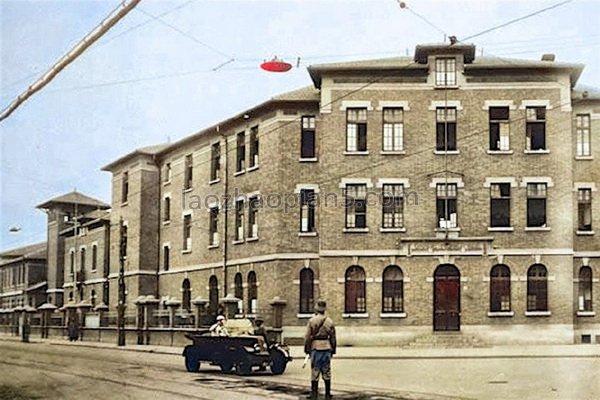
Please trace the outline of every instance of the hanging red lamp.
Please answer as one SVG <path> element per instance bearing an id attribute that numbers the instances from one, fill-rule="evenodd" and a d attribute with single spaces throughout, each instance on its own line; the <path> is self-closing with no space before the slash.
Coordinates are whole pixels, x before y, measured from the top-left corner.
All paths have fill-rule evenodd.
<path id="1" fill-rule="evenodd" d="M 260 66 L 263 70 L 270 72 L 285 72 L 289 71 L 292 67 L 292 65 L 282 60 L 280 60 L 276 57 L 274 57 L 271 61 L 267 61 L 263 62 Z"/>

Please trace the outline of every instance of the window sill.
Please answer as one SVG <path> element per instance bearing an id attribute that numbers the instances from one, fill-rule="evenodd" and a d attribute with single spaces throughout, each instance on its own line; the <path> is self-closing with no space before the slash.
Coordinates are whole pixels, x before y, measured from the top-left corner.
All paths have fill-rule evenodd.
<path id="1" fill-rule="evenodd" d="M 546 317 L 551 316 L 551 311 L 526 311 L 525 314 L 526 317 Z"/>
<path id="2" fill-rule="evenodd" d="M 369 232 L 369 228 L 343 228 L 343 232 L 346 233 L 367 233 Z"/>
<path id="3" fill-rule="evenodd" d="M 576 233 L 577 236 L 593 236 L 595 232 L 593 230 L 589 231 L 583 231 L 577 230 Z"/>
<path id="4" fill-rule="evenodd" d="M 513 150 L 487 150 L 487 154 L 492 155 L 508 155 L 513 154 Z"/>
<path id="5" fill-rule="evenodd" d="M 313 163 L 318 162 L 318 160 L 315 156 L 315 158 L 299 158 L 299 162 L 308 163 Z"/>
<path id="6" fill-rule="evenodd" d="M 382 155 L 405 155 L 407 151 L 403 150 L 383 150 L 379 152 Z"/>
<path id="7" fill-rule="evenodd" d="M 380 318 L 384 319 L 397 318 L 406 318 L 407 316 L 408 315 L 404 312 L 399 312 L 401 313 L 380 313 Z"/>
<path id="8" fill-rule="evenodd" d="M 239 176 L 245 173 L 246 172 L 245 168 L 244 170 L 237 171 L 234 173 L 234 177 L 237 176 Z"/>
<path id="9" fill-rule="evenodd" d="M 460 154 L 460 151 L 458 150 L 446 150 L 448 151 L 440 150 L 434 150 L 433 153 L 437 155 L 456 155 Z"/>
<path id="10" fill-rule="evenodd" d="M 344 151 L 343 153 L 344 155 L 355 156 L 362 156 L 369 155 L 369 151 Z"/>
<path id="11" fill-rule="evenodd" d="M 193 188 L 191 187 L 187 188 L 184 188 L 183 193 L 188 193 L 193 191 Z"/>
<path id="12" fill-rule="evenodd" d="M 342 316 L 342 318 L 350 319 L 354 319 L 369 318 L 369 314 L 367 313 L 343 313 Z"/>
<path id="13" fill-rule="evenodd" d="M 490 232 L 512 232 L 514 231 L 514 227 L 489 227 L 486 229 Z"/>
<path id="14" fill-rule="evenodd" d="M 388 228 L 380 227 L 379 230 L 382 233 L 392 233 L 397 232 L 395 233 L 402 232 L 406 232 L 406 228 L 404 227 L 392 228 Z"/>
<path id="15" fill-rule="evenodd" d="M 524 153 L 527 154 L 549 154 L 550 152 L 549 150 L 545 149 L 541 149 L 537 150 L 524 150 Z"/>
<path id="16" fill-rule="evenodd" d="M 165 220 L 167 221 L 163 221 L 162 224 L 163 226 L 168 225 L 171 223 L 171 220 Z"/>
<path id="17" fill-rule="evenodd" d="M 304 313 L 298 313 L 297 316 L 298 319 L 309 319 L 315 315 L 316 314 Z"/>
<path id="18" fill-rule="evenodd" d="M 514 311 L 498 311 L 494 312 L 488 312 L 488 317 L 513 317 L 514 315 Z"/>
<path id="19" fill-rule="evenodd" d="M 251 242 L 258 241 L 259 239 L 259 237 L 249 237 L 244 240 L 247 242 Z"/>
<path id="20" fill-rule="evenodd" d="M 252 166 L 247 169 L 246 168 L 246 172 L 251 172 L 256 170 L 259 169 L 259 165 L 254 165 L 256 166 Z"/>
<path id="21" fill-rule="evenodd" d="M 216 178 L 216 179 L 209 181 L 209 185 L 212 185 L 220 182 L 220 178 Z"/>
<path id="22" fill-rule="evenodd" d="M 163 186 L 166 186 L 171 184 L 171 180 L 170 180 L 163 182 Z"/>
<path id="23" fill-rule="evenodd" d="M 525 229 L 524 230 L 528 232 L 543 231 L 551 231 L 551 228 L 549 227 L 525 227 Z"/>
<path id="24" fill-rule="evenodd" d="M 434 89 L 439 89 L 437 90 L 446 89 L 459 89 L 459 86 L 457 85 L 434 85 Z"/>
<path id="25" fill-rule="evenodd" d="M 317 232 L 298 232 L 298 237 L 315 237 L 317 236 Z"/>
<path id="26" fill-rule="evenodd" d="M 192 253 L 192 250 L 190 249 L 185 249 L 187 250 L 182 250 L 181 253 L 184 254 L 188 254 Z"/>
<path id="27" fill-rule="evenodd" d="M 121 207 L 123 207 L 128 206 L 128 202 L 126 201 L 121 203 Z"/>
<path id="28" fill-rule="evenodd" d="M 452 228 L 435 228 L 434 231 L 437 232 L 443 232 L 447 231 L 452 232 L 460 232 L 461 230 L 461 228 L 459 227 L 454 227 Z"/>
<path id="29" fill-rule="evenodd" d="M 219 244 L 213 244 L 206 247 L 209 249 L 214 249 L 219 248 Z"/>
<path id="30" fill-rule="evenodd" d="M 237 245 L 241 244 L 245 242 L 244 239 L 239 239 L 241 240 L 233 240 L 232 243 L 233 245 Z"/>
<path id="31" fill-rule="evenodd" d="M 577 316 L 580 317 L 593 317 L 596 315 L 595 311 L 577 311 Z"/>
<path id="32" fill-rule="evenodd" d="M 587 156 L 577 156 L 576 155 L 575 160 L 587 161 L 594 160 L 594 157 L 591 155 Z"/>

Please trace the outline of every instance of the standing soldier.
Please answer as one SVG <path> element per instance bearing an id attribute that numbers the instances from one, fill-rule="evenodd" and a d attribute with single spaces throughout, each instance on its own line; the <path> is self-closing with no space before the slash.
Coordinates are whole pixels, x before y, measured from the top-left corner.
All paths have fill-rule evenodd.
<path id="1" fill-rule="evenodd" d="M 320 375 L 322 375 L 325 385 L 325 395 L 326 400 L 331 399 L 331 357 L 336 353 L 336 337 L 334 324 L 330 317 L 325 316 L 326 302 L 319 299 L 315 308 L 315 315 L 308 321 L 305 337 L 305 342 L 304 349 L 305 353 L 310 355 L 311 359 L 311 393 L 310 400 L 316 400 L 318 397 L 318 384 Z"/>

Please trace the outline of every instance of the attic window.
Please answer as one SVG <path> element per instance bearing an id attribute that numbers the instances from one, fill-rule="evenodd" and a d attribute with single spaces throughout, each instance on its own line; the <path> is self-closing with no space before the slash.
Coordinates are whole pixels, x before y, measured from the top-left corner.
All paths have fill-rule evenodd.
<path id="1" fill-rule="evenodd" d="M 456 58 L 436 58 L 435 71 L 435 85 L 440 87 L 457 86 L 456 75 Z"/>

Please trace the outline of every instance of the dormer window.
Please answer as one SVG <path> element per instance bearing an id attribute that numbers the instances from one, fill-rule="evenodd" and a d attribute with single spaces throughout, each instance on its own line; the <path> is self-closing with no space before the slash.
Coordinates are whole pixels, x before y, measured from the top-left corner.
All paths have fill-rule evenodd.
<path id="1" fill-rule="evenodd" d="M 436 58 L 435 71 L 435 85 L 440 87 L 457 86 L 456 73 L 456 58 Z"/>

